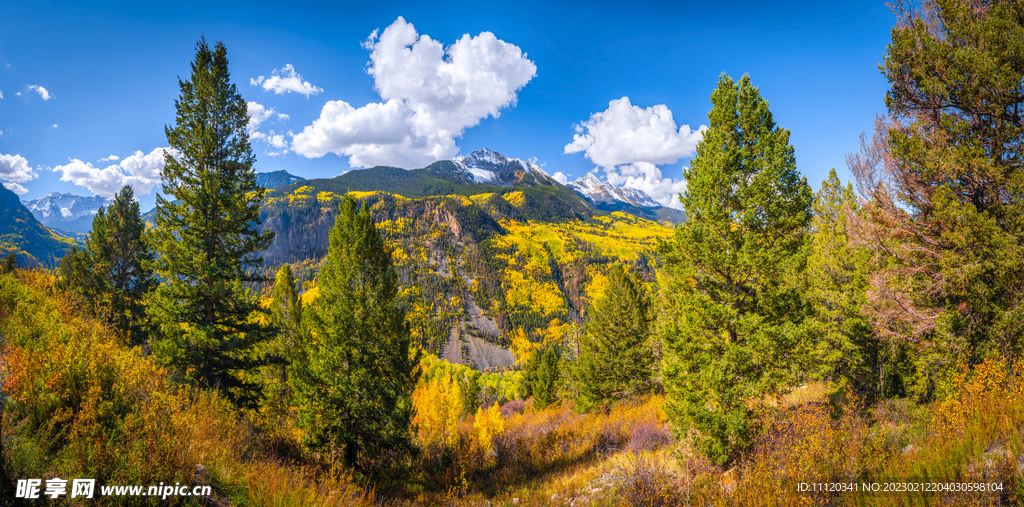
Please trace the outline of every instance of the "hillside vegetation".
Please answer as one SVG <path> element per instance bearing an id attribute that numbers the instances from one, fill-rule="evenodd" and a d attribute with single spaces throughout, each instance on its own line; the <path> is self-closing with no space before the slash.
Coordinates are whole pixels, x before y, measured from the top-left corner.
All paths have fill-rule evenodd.
<path id="1" fill-rule="evenodd" d="M 211 497 L 68 499 L 72 505 L 625 505 L 629 506 L 892 505 L 1023 505 L 1024 496 L 1024 177 L 1023 66 L 1024 4 L 944 1 L 894 5 L 897 21 L 882 69 L 889 82 L 888 113 L 848 160 L 856 182 L 842 182 L 834 169 L 815 192 L 797 168 L 794 146 L 750 76 L 721 75 L 711 95 L 709 124 L 685 173 L 684 223 L 665 224 L 622 212 L 600 213 L 534 166 L 482 151 L 496 171 L 449 161 L 414 171 L 380 168 L 268 190 L 258 183 L 248 132 L 247 104 L 229 78 L 226 46 L 198 41 L 190 79 L 180 80 L 174 128 L 167 127 L 168 144 L 182 155 L 167 162 L 156 210 L 142 217 L 129 186 L 94 220 L 89 239 L 53 269 L 23 266 L 9 256 L 0 273 L 0 501 L 28 492 L 26 479 L 95 478 L 100 485 L 208 484 Z M 469 181 L 478 172 L 499 186 Z"/>

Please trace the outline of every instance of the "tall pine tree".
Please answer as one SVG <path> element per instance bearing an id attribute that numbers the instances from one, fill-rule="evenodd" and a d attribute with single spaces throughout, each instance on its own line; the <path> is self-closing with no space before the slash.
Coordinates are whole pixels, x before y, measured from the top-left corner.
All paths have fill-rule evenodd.
<path id="1" fill-rule="evenodd" d="M 157 269 L 164 282 L 156 294 L 153 316 L 162 336 L 152 346 L 155 357 L 162 363 L 177 368 L 185 378 L 205 386 L 221 388 L 233 401 L 250 403 L 255 399 L 252 387 L 241 380 L 239 373 L 261 364 L 252 352 L 254 346 L 272 336 L 272 330 L 253 317 L 261 309 L 245 284 L 266 281 L 258 272 L 263 260 L 257 254 L 271 244 L 273 232 L 259 232 L 259 207 L 265 190 L 257 184 L 253 157 L 246 131 L 248 120 L 247 105 L 230 81 L 225 47 L 219 41 L 211 51 L 204 38 L 198 42 L 190 80 L 179 80 L 180 96 L 176 101 L 176 126 L 164 128 L 169 143 L 177 152 L 178 158 L 167 155 L 163 175 L 162 196 L 157 196 L 156 221 L 152 236 L 158 255 Z"/>
<path id="2" fill-rule="evenodd" d="M 91 231 L 86 240 L 84 249 L 73 249 L 60 262 L 58 285 L 78 293 L 86 303 L 132 344 L 141 344 L 146 340 L 148 327 L 145 312 L 145 300 L 157 284 L 152 265 L 154 254 L 144 239 L 145 224 L 131 186 L 125 186 L 116 195 L 112 203 L 106 208 L 100 208 L 94 217 Z"/>
<path id="3" fill-rule="evenodd" d="M 420 351 L 414 348 L 404 309 L 397 303 L 399 280 L 388 248 L 377 230 L 369 210 L 365 205 L 358 209 L 355 198 L 345 196 L 330 233 L 328 254 L 316 280 L 320 293 L 307 308 L 304 319 L 309 329 L 309 337 L 291 378 L 307 444 L 314 449 L 341 451 L 346 466 L 364 469 L 376 467 L 375 461 L 391 452 L 400 453 L 412 449 L 408 439 L 412 413 L 411 397 L 419 374 Z"/>
<path id="4" fill-rule="evenodd" d="M 654 357 L 650 342 L 653 317 L 651 299 L 647 288 L 637 273 L 628 271 L 622 264 L 614 264 L 608 271 L 608 285 L 603 295 L 596 300 L 590 310 L 585 335 L 580 338 L 578 356 L 570 374 L 576 396 L 576 409 L 583 411 L 590 411 L 604 403 L 644 393 L 650 389 L 654 364 Z"/>
<path id="5" fill-rule="evenodd" d="M 663 330 L 664 347 L 663 377 L 669 396 L 668 412 L 678 432 L 699 431 L 701 449 L 715 461 L 722 462 L 747 441 L 752 406 L 782 391 L 793 374 L 793 366 L 800 363 L 794 353 L 802 335 L 802 317 L 806 314 L 796 278 L 806 262 L 805 235 L 811 218 L 812 191 L 797 171 L 788 131 L 776 126 L 767 104 L 746 75 L 737 83 L 723 73 L 711 98 L 710 127 L 705 133 L 690 167 L 683 172 L 688 186 L 681 198 L 688 220 L 677 228 L 673 240 L 660 246 L 671 280 L 667 295 L 670 300 L 669 320 Z"/>
<path id="6" fill-rule="evenodd" d="M 879 350 L 878 342 L 873 339 L 871 322 L 863 313 L 863 307 L 867 304 L 866 291 L 868 283 L 869 250 L 850 243 L 848 215 L 855 216 L 860 209 L 852 185 L 848 184 L 844 187 L 833 168 L 816 195 L 814 202 L 810 250 L 806 271 L 808 287 L 805 293 L 813 315 L 806 344 L 808 365 L 806 370 L 812 378 L 832 382 L 836 387 L 849 384 L 861 393 L 874 391 Z"/>

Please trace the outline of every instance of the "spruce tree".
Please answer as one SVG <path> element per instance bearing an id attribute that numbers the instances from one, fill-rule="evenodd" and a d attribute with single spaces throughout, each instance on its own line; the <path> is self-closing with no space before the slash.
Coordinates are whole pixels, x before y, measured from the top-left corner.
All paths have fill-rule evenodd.
<path id="1" fill-rule="evenodd" d="M 669 396 L 668 413 L 680 436 L 697 429 L 699 446 L 713 461 L 724 462 L 733 451 L 747 443 L 751 408 L 782 391 L 801 362 L 794 352 L 803 334 L 804 305 L 800 293 L 798 276 L 806 261 L 806 233 L 811 217 L 812 190 L 797 171 L 788 131 L 776 126 L 767 103 L 745 75 L 738 83 L 723 74 L 711 98 L 710 127 L 705 133 L 690 167 L 683 171 L 688 186 L 681 198 L 688 220 L 677 228 L 673 240 L 659 245 L 669 274 L 667 325 L 663 326 L 664 354 L 663 378 Z"/>
<path id="2" fill-rule="evenodd" d="M 352 196 L 344 196 L 335 223 L 330 232 L 327 258 L 317 277 L 319 294 L 308 307 L 303 318 L 310 331 L 301 356 L 291 377 L 307 445 L 318 450 L 340 450 L 346 465 L 364 470 L 387 464 L 374 461 L 388 455 L 387 451 L 399 454 L 412 449 L 408 439 L 412 413 L 411 396 L 419 375 L 420 351 L 412 347 L 412 337 L 405 319 L 405 310 L 396 300 L 399 294 L 399 280 L 388 249 L 365 204 L 360 209 Z"/>
<path id="3" fill-rule="evenodd" d="M 576 392 L 575 407 L 581 411 L 590 411 L 605 403 L 644 393 L 650 389 L 654 358 L 650 342 L 653 317 L 651 300 L 647 287 L 637 273 L 628 271 L 622 264 L 615 264 L 607 271 L 608 285 L 603 295 L 596 300 L 591 307 L 585 335 L 580 338 L 578 356 L 571 372 L 574 388 Z"/>
<path id="4" fill-rule="evenodd" d="M 127 338 L 132 345 L 145 342 L 148 326 L 145 311 L 146 299 L 157 284 L 152 265 L 154 254 L 144 238 L 145 224 L 131 186 L 124 186 L 107 208 L 100 208 L 94 217 L 91 231 L 85 242 L 85 249 L 74 249 L 61 260 L 58 285 L 78 293 L 92 310 L 103 316 L 110 326 Z"/>
<path id="5" fill-rule="evenodd" d="M 155 357 L 162 363 L 178 370 L 186 379 L 207 387 L 218 387 L 237 403 L 252 403 L 256 392 L 238 374 L 261 364 L 252 352 L 255 345 L 269 339 L 273 330 L 253 317 L 262 310 L 246 285 L 267 281 L 259 272 L 263 259 L 257 255 L 271 244 L 273 233 L 259 231 L 259 207 L 265 190 L 257 184 L 253 157 L 246 131 L 248 117 L 246 104 L 230 80 L 226 50 L 220 41 L 211 51 L 204 38 L 198 42 L 190 80 L 179 80 L 180 96 L 175 102 L 176 124 L 164 128 L 169 145 L 177 151 L 178 159 L 168 154 L 163 172 L 162 196 L 158 194 L 155 223 L 152 236 L 158 255 L 157 270 L 163 281 L 155 299 L 153 319 L 159 325 L 160 337 L 152 346 Z"/>
<path id="6" fill-rule="evenodd" d="M 538 409 L 544 409 L 558 400 L 558 391 L 561 380 L 559 367 L 560 359 L 559 347 L 552 344 L 543 349 L 535 351 L 530 357 L 524 370 L 523 381 L 527 396 L 532 396 L 534 400 L 534 407 Z"/>
<path id="7" fill-rule="evenodd" d="M 10 273 L 14 272 L 17 268 L 17 258 L 15 253 L 11 252 L 5 258 L 2 270 L 3 273 Z"/>
<path id="8" fill-rule="evenodd" d="M 850 243 L 847 214 L 857 215 L 859 207 L 852 185 L 843 186 L 833 168 L 814 199 L 811 239 L 806 273 L 808 286 L 806 293 L 813 317 L 809 327 L 806 358 L 809 362 L 806 369 L 812 378 L 831 382 L 839 386 L 849 384 L 862 393 L 875 389 L 875 367 L 879 352 L 877 343 L 872 336 L 872 327 L 861 309 L 867 304 L 866 293 L 870 252 Z"/>

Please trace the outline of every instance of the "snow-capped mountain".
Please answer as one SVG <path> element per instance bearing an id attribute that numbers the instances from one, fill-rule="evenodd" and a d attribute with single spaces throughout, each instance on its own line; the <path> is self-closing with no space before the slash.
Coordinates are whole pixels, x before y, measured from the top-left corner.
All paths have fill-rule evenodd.
<path id="1" fill-rule="evenodd" d="M 502 186 L 512 186 L 522 182 L 524 178 L 531 176 L 539 180 L 555 181 L 536 164 L 516 158 L 509 158 L 486 148 L 482 148 L 461 159 L 453 159 L 452 161 L 465 176 L 472 181 L 478 183 Z"/>
<path id="2" fill-rule="evenodd" d="M 566 185 L 592 202 L 599 204 L 603 203 L 613 204 L 617 201 L 640 207 L 659 207 L 663 206 L 642 190 L 630 187 L 616 187 L 607 182 L 602 182 L 593 173 L 587 173 L 586 175 Z"/>
<path id="3" fill-rule="evenodd" d="M 89 197 L 66 193 L 53 192 L 42 198 L 22 202 L 35 217 L 46 226 L 53 227 L 71 232 L 88 232 L 91 228 L 92 218 L 101 207 L 106 207 L 112 200 L 98 195 Z"/>

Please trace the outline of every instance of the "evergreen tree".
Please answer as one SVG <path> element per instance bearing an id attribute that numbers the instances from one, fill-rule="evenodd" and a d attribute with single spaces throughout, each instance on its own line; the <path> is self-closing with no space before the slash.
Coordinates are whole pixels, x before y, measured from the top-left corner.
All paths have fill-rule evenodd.
<path id="1" fill-rule="evenodd" d="M 576 409 L 583 411 L 590 411 L 604 403 L 644 393 L 650 389 L 654 358 L 650 344 L 653 317 L 651 300 L 647 287 L 635 272 L 629 272 L 623 265 L 615 264 L 608 270 L 608 285 L 603 295 L 595 301 L 590 311 L 585 335 L 580 338 L 578 356 L 571 373 L 576 393 Z"/>
<path id="2" fill-rule="evenodd" d="M 716 462 L 724 462 L 735 449 L 746 444 L 752 406 L 782 391 L 800 363 L 793 352 L 800 341 L 805 310 L 799 290 L 798 276 L 806 261 L 806 233 L 811 217 L 812 190 L 797 171 L 788 131 L 776 126 L 766 103 L 746 75 L 737 83 L 723 73 L 711 98 L 710 127 L 705 133 L 690 167 L 683 172 L 688 186 L 681 198 L 688 220 L 677 228 L 673 241 L 660 244 L 670 278 L 668 321 L 663 329 L 664 351 L 663 377 L 669 397 L 668 413 L 680 435 L 696 428 L 701 449 Z"/>
<path id="3" fill-rule="evenodd" d="M 877 362 L 878 345 L 872 338 L 872 328 L 869 321 L 862 313 L 862 307 L 867 304 L 866 295 L 870 254 L 867 250 L 851 244 L 848 231 L 847 213 L 855 215 L 858 211 L 858 204 L 852 185 L 843 186 L 833 168 L 814 199 L 810 250 L 806 271 L 808 287 L 806 294 L 813 316 L 809 334 L 807 359 L 809 363 L 806 369 L 813 378 L 843 385 L 852 382 L 853 387 L 861 391 L 867 391 L 875 387 L 875 373 L 874 366 Z"/>
<path id="4" fill-rule="evenodd" d="M 12 252 L 6 256 L 2 269 L 4 273 L 12 273 L 17 267 L 17 256 Z"/>
<path id="5" fill-rule="evenodd" d="M 263 260 L 257 254 L 271 244 L 273 232 L 259 232 L 259 206 L 265 190 L 255 182 L 254 159 L 245 130 L 248 122 L 247 105 L 230 81 L 225 48 L 219 41 L 212 51 L 204 39 L 198 42 L 190 80 L 179 80 L 181 95 L 176 102 L 176 126 L 164 128 L 169 144 L 177 153 L 177 159 L 168 153 L 163 171 L 163 196 L 157 196 L 156 223 L 152 237 L 158 253 L 157 271 L 164 281 L 155 298 L 153 317 L 162 335 L 153 345 L 154 356 L 162 363 L 176 368 L 186 379 L 205 386 L 218 387 L 237 403 L 253 403 L 256 391 L 238 375 L 261 364 L 253 352 L 254 346 L 272 337 L 273 330 L 253 317 L 261 309 L 245 285 L 266 281 L 258 272 Z"/>
<path id="6" fill-rule="evenodd" d="M 399 281 L 390 254 L 365 204 L 357 210 L 357 200 L 347 195 L 342 201 L 336 221 L 330 232 L 328 255 L 318 275 L 319 294 L 307 309 L 304 319 L 310 330 L 301 361 L 295 365 L 292 381 L 307 444 L 318 450 L 341 450 L 346 466 L 365 469 L 388 451 L 399 453 L 412 449 L 408 437 L 412 413 L 411 396 L 419 375 L 420 352 L 412 347 L 412 337 L 405 319 L 405 309 L 397 304 Z"/>
<path id="7" fill-rule="evenodd" d="M 557 401 L 560 381 L 560 353 L 557 346 L 550 345 L 542 350 L 535 351 L 530 357 L 524 369 L 523 383 L 526 391 L 524 395 L 534 397 L 534 408 L 543 409 Z"/>
<path id="8" fill-rule="evenodd" d="M 871 249 L 876 259 L 870 293 L 879 335 L 907 346 L 917 362 L 915 393 L 927 397 L 944 365 L 950 365 L 962 356 L 976 362 L 992 354 L 1012 356 L 1022 353 L 1024 330 L 1024 96 L 1024 63 L 1021 58 L 1024 35 L 1024 3 L 1017 1 L 926 0 L 894 3 L 897 19 L 882 69 L 891 86 L 885 97 L 890 118 L 879 118 L 872 142 L 862 137 L 862 152 L 847 158 L 860 192 L 869 202 L 855 229 L 859 240 Z"/>
<path id="9" fill-rule="evenodd" d="M 145 224 L 131 186 L 124 186 L 107 208 L 100 208 L 94 217 L 91 230 L 84 249 L 73 249 L 60 263 L 58 285 L 77 292 L 91 309 L 104 317 L 113 328 L 128 338 L 130 344 L 142 344 L 145 340 L 148 326 L 145 311 L 146 299 L 157 284 L 152 265 L 154 254 L 144 239 Z"/>
<path id="10" fill-rule="evenodd" d="M 280 419 L 290 413 L 292 402 L 292 394 L 289 384 L 292 366 L 301 355 L 297 352 L 301 346 L 300 338 L 302 326 L 301 318 L 302 306 L 296 287 L 296 283 L 290 266 L 286 264 L 280 268 L 275 277 L 275 282 L 269 298 L 269 315 L 271 324 L 277 328 L 279 332 L 275 338 L 269 341 L 264 354 L 266 363 L 263 374 L 264 411 L 268 416 L 267 422 L 275 426 Z"/>

